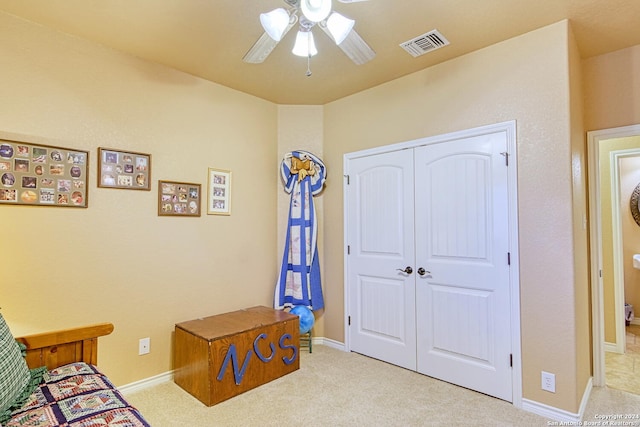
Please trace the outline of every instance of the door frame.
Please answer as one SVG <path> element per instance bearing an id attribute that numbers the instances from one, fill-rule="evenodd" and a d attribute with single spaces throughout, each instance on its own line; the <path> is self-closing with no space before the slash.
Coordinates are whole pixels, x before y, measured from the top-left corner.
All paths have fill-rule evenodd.
<path id="1" fill-rule="evenodd" d="M 506 134 L 507 150 L 505 158 L 509 165 L 507 170 L 508 190 L 509 244 L 511 267 L 509 272 L 510 290 L 510 303 L 512 363 L 512 403 L 515 407 L 522 408 L 522 364 L 521 343 L 519 253 L 517 179 L 517 160 L 516 121 L 512 120 L 450 133 L 407 141 L 345 154 L 343 156 L 343 172 L 345 178 L 343 184 L 343 213 L 344 265 L 343 274 L 344 288 L 345 350 L 351 352 L 348 316 L 351 299 L 348 283 L 349 267 L 347 248 L 348 244 L 348 215 L 347 188 L 349 177 L 349 163 L 353 159 L 426 145 L 454 141 L 460 139 L 502 132 Z"/>
<path id="2" fill-rule="evenodd" d="M 601 141 L 612 139 L 636 136 L 640 136 L 640 124 L 588 132 L 587 131 L 589 204 L 590 228 L 590 254 L 591 274 L 590 283 L 592 298 L 592 331 L 593 385 L 602 387 L 606 385 L 605 360 L 605 349 L 607 345 L 604 340 L 604 295 L 603 284 L 601 275 L 603 254 L 601 237 L 602 229 L 600 184 L 600 173 L 599 169 L 600 159 L 599 149 Z M 612 215 L 613 224 L 614 268 L 615 317 L 617 325 L 624 321 L 624 293 L 619 278 L 620 262 L 619 257 L 620 232 L 619 213 Z M 616 349 L 626 338 L 620 327 L 616 327 Z M 619 201 L 619 196 L 613 191 L 612 196 Z M 614 168 L 612 168 L 612 178 L 614 173 Z M 612 199 L 612 205 L 617 202 Z M 618 157 L 617 153 L 614 157 Z"/>

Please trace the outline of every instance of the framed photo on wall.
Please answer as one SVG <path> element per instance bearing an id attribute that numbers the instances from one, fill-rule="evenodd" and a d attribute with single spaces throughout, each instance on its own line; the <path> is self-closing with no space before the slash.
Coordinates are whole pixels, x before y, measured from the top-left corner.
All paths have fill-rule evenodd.
<path id="1" fill-rule="evenodd" d="M 151 188 L 151 155 L 142 153 L 132 152 L 127 152 L 119 150 L 99 147 L 98 150 L 98 187 L 137 190 L 145 190 L 149 191 Z"/>
<path id="2" fill-rule="evenodd" d="M 207 214 L 214 215 L 230 215 L 231 211 L 231 179 L 232 175 L 231 171 L 212 168 L 208 168 L 208 182 L 207 205 Z"/>
<path id="3" fill-rule="evenodd" d="M 201 184 L 166 181 L 158 180 L 158 216 L 201 216 Z"/>
<path id="4" fill-rule="evenodd" d="M 0 205 L 18 205 L 72 207 L 86 208 L 88 204 L 88 186 L 87 182 L 89 158 L 89 152 L 76 149 L 7 140 L 0 140 Z"/>

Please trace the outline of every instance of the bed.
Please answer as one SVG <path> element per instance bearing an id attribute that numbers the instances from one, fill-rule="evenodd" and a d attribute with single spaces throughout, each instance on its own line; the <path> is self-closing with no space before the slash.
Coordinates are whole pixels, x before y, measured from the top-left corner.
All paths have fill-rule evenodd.
<path id="1" fill-rule="evenodd" d="M 110 334 L 113 330 L 113 324 L 107 323 L 14 338 L 0 313 L 0 422 L 4 427 L 47 426 L 82 427 L 101 426 L 126 426 L 131 427 L 150 426 L 138 410 L 129 404 L 106 376 L 97 369 L 97 349 L 98 337 Z"/>

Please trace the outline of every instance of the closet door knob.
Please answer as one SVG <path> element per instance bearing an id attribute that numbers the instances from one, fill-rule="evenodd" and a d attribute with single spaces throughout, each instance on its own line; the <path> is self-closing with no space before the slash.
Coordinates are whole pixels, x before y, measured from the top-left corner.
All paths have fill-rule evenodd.
<path id="1" fill-rule="evenodd" d="M 397 271 L 399 271 L 403 272 L 407 274 L 411 274 L 413 272 L 413 268 L 412 270 L 411 266 L 407 266 L 404 270 L 402 269 L 397 269 Z"/>
<path id="2" fill-rule="evenodd" d="M 424 268 L 420 267 L 417 271 L 420 276 L 424 276 L 425 274 L 429 274 L 430 272 L 431 271 L 426 271 Z"/>

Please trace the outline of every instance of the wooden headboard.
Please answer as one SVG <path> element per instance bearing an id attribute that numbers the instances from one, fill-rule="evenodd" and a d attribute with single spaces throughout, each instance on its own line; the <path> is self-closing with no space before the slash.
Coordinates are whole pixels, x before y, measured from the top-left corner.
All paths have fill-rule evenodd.
<path id="1" fill-rule="evenodd" d="M 26 361 L 29 368 L 44 366 L 51 369 L 70 363 L 82 361 L 90 364 L 97 365 L 97 349 L 98 337 L 110 334 L 115 327 L 110 323 L 101 323 L 93 325 L 76 328 L 36 334 L 15 338 L 20 342 L 27 346 Z"/>

